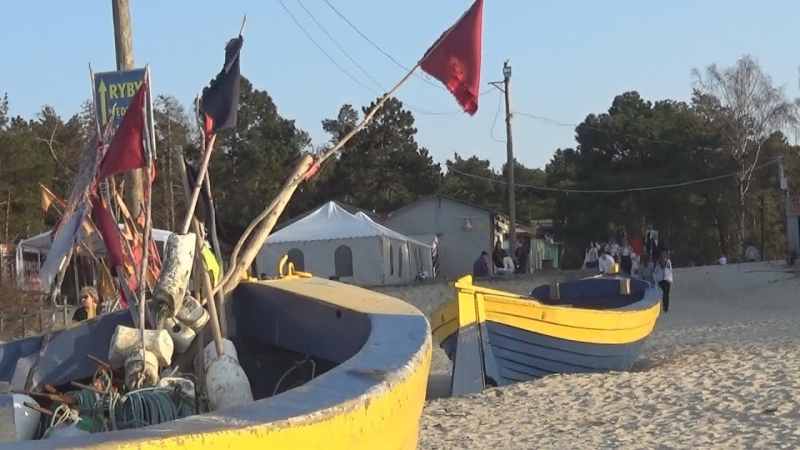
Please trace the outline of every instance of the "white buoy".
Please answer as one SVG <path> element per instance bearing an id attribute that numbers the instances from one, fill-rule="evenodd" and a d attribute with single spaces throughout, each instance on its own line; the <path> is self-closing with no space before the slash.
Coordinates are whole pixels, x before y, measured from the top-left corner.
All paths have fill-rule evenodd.
<path id="1" fill-rule="evenodd" d="M 169 334 L 174 344 L 174 352 L 173 356 L 184 353 L 191 345 L 196 336 L 196 334 L 194 330 L 178 320 L 172 318 L 168 318 L 165 323 L 165 329 Z"/>
<path id="2" fill-rule="evenodd" d="M 206 325 L 210 317 L 209 313 L 203 308 L 199 301 L 190 295 L 186 295 L 181 306 L 176 315 L 177 319 L 191 328 L 196 332 Z"/>
<path id="3" fill-rule="evenodd" d="M 124 378 L 125 384 L 128 389 L 133 390 L 156 386 L 159 380 L 158 364 L 158 360 L 155 354 L 149 351 L 138 349 L 130 354 L 124 364 L 125 377 Z"/>
<path id="4" fill-rule="evenodd" d="M 188 378 L 167 376 L 160 379 L 158 383 L 158 387 L 172 387 L 179 386 L 182 392 L 189 396 L 193 399 L 196 397 L 196 388 L 194 382 Z"/>
<path id="5" fill-rule="evenodd" d="M 3 411 L 0 414 L 4 417 L 12 416 L 13 423 L 5 425 L 13 425 L 13 436 L 10 432 L 10 428 L 5 426 L 1 427 L 3 431 L 0 434 L 0 443 L 6 443 L 33 440 L 36 436 L 39 427 L 40 415 L 39 411 L 24 405 L 26 403 L 34 405 L 39 405 L 36 401 L 28 395 L 12 393 L 10 383 L 6 382 L 0 382 L 0 407 Z M 13 410 L 13 416 L 10 413 L 9 409 Z"/>
<path id="6" fill-rule="evenodd" d="M 223 340 L 225 354 L 220 357 L 216 356 L 216 350 L 209 351 L 210 346 L 213 350 L 215 343 L 211 342 L 204 352 L 204 356 L 215 355 L 205 359 L 206 367 L 205 386 L 211 409 L 214 411 L 230 407 L 245 405 L 253 402 L 254 400 L 249 381 L 245 372 L 239 363 L 235 350 L 229 352 L 228 343 L 233 347 L 229 340 Z"/>
<path id="7" fill-rule="evenodd" d="M 194 262 L 196 242 L 197 236 L 193 233 L 188 233 L 184 235 L 173 233 L 169 237 L 165 246 L 165 255 L 160 275 L 153 292 L 153 298 L 158 306 L 158 318 L 160 325 L 168 317 L 174 317 L 183 304 Z"/>
<path id="8" fill-rule="evenodd" d="M 108 359 L 111 365 L 117 367 L 123 364 L 132 353 L 142 348 L 141 331 L 136 329 L 119 325 L 116 329 L 111 342 Z M 145 348 L 156 355 L 159 366 L 167 366 L 171 364 L 174 351 L 174 344 L 172 338 L 166 330 L 145 330 L 144 336 L 145 342 Z"/>
<path id="9" fill-rule="evenodd" d="M 212 341 L 204 348 L 203 357 L 203 369 L 207 371 L 210 363 L 218 357 L 214 341 Z M 234 344 L 230 340 L 222 338 L 223 353 L 227 356 L 231 356 L 234 360 L 238 361 L 238 354 Z"/>

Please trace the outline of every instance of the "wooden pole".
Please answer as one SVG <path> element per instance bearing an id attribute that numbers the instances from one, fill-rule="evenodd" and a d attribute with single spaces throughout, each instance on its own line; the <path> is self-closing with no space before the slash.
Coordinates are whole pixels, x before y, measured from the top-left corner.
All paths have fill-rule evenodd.
<path id="1" fill-rule="evenodd" d="M 191 195 L 187 192 L 187 209 L 181 229 L 181 234 L 187 234 L 189 231 L 196 206 L 199 197 L 200 191 L 204 184 L 204 180 L 206 176 L 210 159 L 214 144 L 216 140 L 216 135 L 212 135 L 207 144 L 204 143 L 204 156 L 201 166 L 198 171 L 197 179 Z"/>
<path id="2" fill-rule="evenodd" d="M 111 0 L 114 30 L 115 48 L 117 67 L 118 71 L 134 70 L 134 59 L 132 39 L 132 31 L 130 15 L 129 0 Z M 143 181 L 141 168 L 124 173 L 124 197 L 128 208 L 134 218 L 138 218 L 142 211 L 143 197 Z"/>
<path id="3" fill-rule="evenodd" d="M 145 137 L 144 141 L 146 168 L 147 175 L 145 184 L 146 190 L 142 191 L 146 194 L 145 199 L 145 224 L 141 235 L 143 248 L 142 251 L 142 259 L 138 268 L 137 279 L 138 283 L 137 296 L 139 311 L 139 326 L 141 331 L 142 345 L 142 351 L 145 352 L 145 339 L 144 334 L 146 327 L 146 297 L 150 242 L 150 237 L 152 233 L 152 198 L 153 194 L 152 183 L 152 166 L 153 162 L 152 145 L 153 139 L 150 134 L 151 130 L 145 126 Z M 149 73 L 149 67 L 145 67 L 145 77 L 149 87 L 150 80 Z M 142 114 L 146 124 L 147 122 L 147 108 L 143 108 Z"/>

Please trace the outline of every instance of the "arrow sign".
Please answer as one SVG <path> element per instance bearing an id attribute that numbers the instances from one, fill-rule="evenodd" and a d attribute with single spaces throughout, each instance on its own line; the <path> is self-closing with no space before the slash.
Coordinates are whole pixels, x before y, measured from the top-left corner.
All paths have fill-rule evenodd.
<path id="1" fill-rule="evenodd" d="M 99 73 L 94 74 L 94 90 L 96 117 L 102 129 L 107 123 L 112 122 L 112 136 L 116 131 L 123 116 L 138 89 L 145 78 L 146 69 L 135 69 L 128 71 L 123 71 Z M 148 124 L 153 124 L 152 102 L 148 102 L 147 111 Z"/>
<path id="2" fill-rule="evenodd" d="M 100 116 L 99 120 L 101 125 L 101 130 L 107 122 L 108 118 L 107 99 L 106 101 L 107 88 L 104 80 L 100 79 L 99 87 L 97 89 L 99 100 L 98 106 L 99 110 Z"/>

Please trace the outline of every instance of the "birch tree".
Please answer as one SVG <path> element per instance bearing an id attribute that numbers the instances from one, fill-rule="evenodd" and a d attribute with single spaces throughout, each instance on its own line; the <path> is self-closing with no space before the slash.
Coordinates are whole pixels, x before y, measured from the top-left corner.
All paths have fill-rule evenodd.
<path id="1" fill-rule="evenodd" d="M 738 190 L 739 202 L 739 226 L 736 250 L 741 258 L 746 236 L 746 196 L 750 186 L 753 173 L 760 163 L 759 158 L 764 144 L 772 134 L 797 126 L 800 121 L 800 99 L 791 100 L 787 97 L 784 87 L 774 85 L 771 78 L 753 57 L 745 55 L 731 67 L 720 68 L 715 64 L 710 65 L 702 72 L 696 68 L 692 72 L 696 96 L 701 96 L 711 101 L 712 105 L 706 112 L 720 131 L 723 149 L 730 152 L 737 165 L 738 173 L 735 179 Z"/>

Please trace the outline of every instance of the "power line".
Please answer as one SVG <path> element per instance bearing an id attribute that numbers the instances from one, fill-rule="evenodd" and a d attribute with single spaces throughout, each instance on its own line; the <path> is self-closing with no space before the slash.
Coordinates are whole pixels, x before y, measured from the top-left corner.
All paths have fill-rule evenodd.
<path id="1" fill-rule="evenodd" d="M 383 94 L 374 90 L 365 84 L 348 71 L 331 56 L 311 35 L 288 8 L 283 0 L 278 0 L 281 6 L 295 23 L 320 52 L 343 73 L 357 84 L 374 95 L 378 96 L 382 96 Z M 376 80 L 352 58 L 303 4 L 300 0 L 297 0 L 298 3 L 312 19 L 315 23 L 338 48 L 372 81 L 380 88 L 383 89 L 380 83 Z M 418 108 L 404 102 L 404 108 L 418 114 L 436 116 L 459 115 L 462 111 L 442 112 L 433 112 Z"/>
<path id="2" fill-rule="evenodd" d="M 324 0 L 327 6 L 346 23 L 352 29 L 364 39 L 368 43 L 396 65 L 406 72 L 410 70 L 407 66 L 398 61 L 366 35 L 351 21 L 342 13 L 328 0 Z M 448 90 L 441 85 L 431 81 L 415 72 L 413 76 L 438 89 L 446 91 Z M 480 96 L 486 95 L 493 90 L 489 89 L 480 94 Z"/>
<path id="3" fill-rule="evenodd" d="M 580 124 L 567 123 L 541 116 L 518 111 L 512 111 L 512 114 L 526 117 L 537 120 L 557 126 L 577 128 L 580 127 L 602 133 L 625 137 L 651 143 L 674 145 L 678 146 L 695 148 L 702 150 L 708 150 L 715 151 L 720 149 L 716 148 L 701 146 L 691 146 L 673 141 L 661 139 L 646 138 L 628 133 L 616 131 L 590 125 L 584 123 Z"/>
<path id="4" fill-rule="evenodd" d="M 369 79 L 380 89 L 385 91 L 386 89 L 361 66 L 333 37 L 300 0 L 296 0 L 300 6 L 311 19 L 337 48 Z"/>
<path id="5" fill-rule="evenodd" d="M 682 187 L 724 179 L 739 176 L 739 171 L 713 177 L 672 184 L 621 189 L 596 189 L 592 190 L 584 189 L 569 189 L 530 185 L 524 184 L 515 184 L 515 188 L 523 188 L 541 191 L 565 193 L 588 194 L 612 194 L 649 191 L 669 189 Z M 495 179 L 467 173 L 458 170 L 448 164 L 446 168 L 462 176 L 500 184 L 507 185 L 505 181 L 501 179 Z M 773 159 L 752 168 L 752 171 L 759 170 L 775 163 L 777 159 Z"/>

